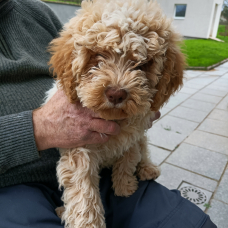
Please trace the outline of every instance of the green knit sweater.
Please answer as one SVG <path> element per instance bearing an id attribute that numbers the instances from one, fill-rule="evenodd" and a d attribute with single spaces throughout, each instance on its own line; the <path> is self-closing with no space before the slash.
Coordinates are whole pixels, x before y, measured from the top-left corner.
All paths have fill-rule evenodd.
<path id="1" fill-rule="evenodd" d="M 32 110 L 38 108 L 43 101 L 45 93 L 51 86 L 53 82 L 47 63 L 50 57 L 46 50 L 50 41 L 57 36 L 62 26 L 55 14 L 42 2 L 38 0 L 4 0 L 0 2 L 0 187 L 23 183 L 36 182 L 48 183 L 50 185 L 57 185 L 55 167 L 60 155 L 56 149 L 51 149 L 38 153 L 34 139 L 32 119 Z"/>

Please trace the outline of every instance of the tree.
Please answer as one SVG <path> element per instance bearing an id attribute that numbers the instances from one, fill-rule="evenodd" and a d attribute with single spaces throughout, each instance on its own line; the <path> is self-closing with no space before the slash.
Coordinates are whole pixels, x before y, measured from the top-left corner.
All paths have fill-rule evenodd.
<path id="1" fill-rule="evenodd" d="M 222 12 L 222 16 L 227 20 L 228 23 L 228 0 L 224 0 L 223 8 Z"/>
<path id="2" fill-rule="evenodd" d="M 221 15 L 226 19 L 226 24 L 224 32 L 220 32 L 219 35 L 224 36 L 228 36 L 228 0 L 224 0 L 223 8 L 222 11 Z"/>

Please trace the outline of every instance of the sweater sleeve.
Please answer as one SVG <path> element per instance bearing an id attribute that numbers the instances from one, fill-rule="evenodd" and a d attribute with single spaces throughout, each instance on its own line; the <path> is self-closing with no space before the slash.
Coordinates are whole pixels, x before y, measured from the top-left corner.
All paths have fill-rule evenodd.
<path id="1" fill-rule="evenodd" d="M 21 8 L 23 10 L 32 17 L 39 23 L 44 27 L 51 33 L 54 38 L 57 37 L 59 32 L 62 28 L 62 26 L 63 26 L 58 17 L 54 12 L 48 5 L 43 2 L 39 0 L 23 0 L 23 3 L 19 5 Z M 16 0 L 18 1 L 22 1 L 22 0 Z"/>
<path id="2" fill-rule="evenodd" d="M 32 115 L 32 111 L 26 111 L 19 113 L 0 117 L 0 174 L 5 172 L 9 169 L 16 166 L 20 165 L 39 159 L 39 153 L 37 150 L 33 130 Z"/>

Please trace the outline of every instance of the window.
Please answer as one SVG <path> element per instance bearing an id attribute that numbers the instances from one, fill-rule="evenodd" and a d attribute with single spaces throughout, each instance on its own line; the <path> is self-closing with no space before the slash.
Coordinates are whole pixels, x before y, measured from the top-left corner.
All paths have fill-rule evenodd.
<path id="1" fill-rule="evenodd" d="M 175 13 L 174 18 L 177 19 L 184 19 L 185 17 L 187 5 L 185 4 L 176 4 L 175 7 Z"/>

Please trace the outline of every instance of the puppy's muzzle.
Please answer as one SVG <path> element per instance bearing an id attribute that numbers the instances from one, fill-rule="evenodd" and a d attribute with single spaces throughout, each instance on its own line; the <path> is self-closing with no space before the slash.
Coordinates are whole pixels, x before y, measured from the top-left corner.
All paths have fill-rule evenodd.
<path id="1" fill-rule="evenodd" d="M 127 94 L 126 90 L 122 89 L 120 89 L 113 87 L 108 88 L 105 92 L 105 94 L 108 100 L 115 105 L 121 103 L 127 98 Z"/>

